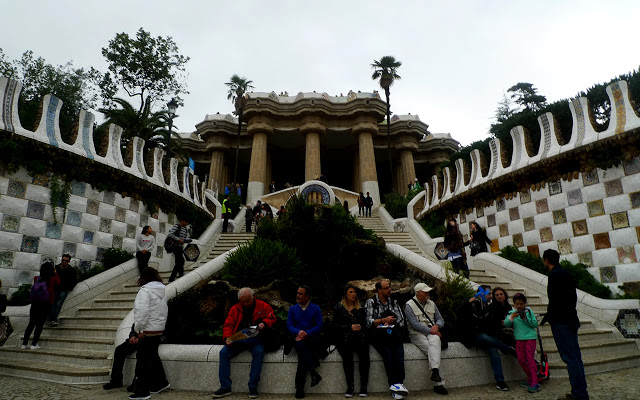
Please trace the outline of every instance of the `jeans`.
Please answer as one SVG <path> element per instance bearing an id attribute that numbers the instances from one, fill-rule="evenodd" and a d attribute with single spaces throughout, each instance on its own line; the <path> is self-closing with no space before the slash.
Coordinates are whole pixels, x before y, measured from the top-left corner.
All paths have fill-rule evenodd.
<path id="1" fill-rule="evenodd" d="M 27 345 L 30 335 L 35 327 L 35 331 L 32 342 L 32 345 L 37 345 L 40 336 L 46 319 L 52 305 L 48 302 L 36 302 L 31 304 L 30 311 L 29 322 L 24 334 L 23 341 L 23 345 Z"/>
<path id="2" fill-rule="evenodd" d="M 460 274 L 460 270 L 462 270 L 462 274 L 468 279 L 470 275 L 469 269 L 467 264 L 464 262 L 464 258 L 463 257 L 459 257 L 452 260 L 451 261 L 452 267 L 455 272 L 459 274 Z"/>
<path id="3" fill-rule="evenodd" d="M 177 276 L 182 277 L 184 273 L 184 268 L 185 260 L 183 254 L 183 250 L 181 246 L 179 246 L 178 249 L 173 252 L 175 259 L 175 264 L 169 279 L 169 282 L 173 282 Z"/>
<path id="4" fill-rule="evenodd" d="M 319 360 L 316 351 L 320 345 L 318 336 L 307 335 L 304 340 L 298 341 L 294 341 L 294 347 L 298 354 L 298 363 L 296 372 L 295 383 L 296 389 L 304 389 L 307 372 L 311 372 L 315 371 L 315 368 L 319 367 Z"/>
<path id="5" fill-rule="evenodd" d="M 383 359 L 383 363 L 388 380 L 388 384 L 390 385 L 403 383 L 405 378 L 404 359 L 404 350 L 402 342 L 384 341 L 376 341 L 371 344 L 381 356 Z"/>
<path id="6" fill-rule="evenodd" d="M 367 206 L 365 212 L 365 216 L 371 217 L 372 207 Z"/>
<path id="7" fill-rule="evenodd" d="M 494 376 L 495 381 L 498 382 L 504 381 L 504 377 L 500 355 L 498 351 L 499 350 L 506 354 L 513 354 L 513 349 L 496 338 L 485 333 L 480 333 L 476 335 L 476 342 L 477 346 L 488 351 Z"/>
<path id="8" fill-rule="evenodd" d="M 223 213 L 223 221 L 222 232 L 225 233 L 226 233 L 228 228 L 229 218 L 230 214 L 229 213 L 225 213 L 224 215 Z"/>
<path id="9" fill-rule="evenodd" d="M 362 216 L 364 214 L 366 217 L 365 207 L 359 205 L 359 216 Z"/>
<path id="10" fill-rule="evenodd" d="M 58 316 L 60 312 L 62 306 L 69 293 L 69 291 L 60 290 L 60 291 L 56 293 L 55 298 L 54 304 L 52 306 L 49 315 L 49 320 L 52 321 L 57 321 Z"/>
<path id="11" fill-rule="evenodd" d="M 354 385 L 354 362 L 353 357 L 354 351 L 358 356 L 359 361 L 360 383 L 360 387 L 367 387 L 368 383 L 370 365 L 369 346 L 368 341 L 363 341 L 363 342 L 356 344 L 343 343 L 338 345 L 337 349 L 341 356 L 347 385 L 351 389 Z"/>
<path id="12" fill-rule="evenodd" d="M 243 351 L 248 349 L 252 354 L 252 359 L 248 387 L 251 389 L 257 389 L 261 374 L 264 354 L 264 347 L 258 338 L 254 337 L 243 340 L 230 345 L 225 345 L 220 351 L 219 378 L 222 389 L 231 389 L 232 381 L 230 378 L 231 369 L 230 360 Z"/>
<path id="13" fill-rule="evenodd" d="M 572 396 L 576 399 L 589 399 L 583 363 L 581 357 L 581 353 L 578 341 L 578 332 L 577 327 L 571 327 L 567 325 L 555 324 L 551 325 L 552 332 L 559 354 L 564 362 L 567 364 L 567 368 L 572 389 Z"/>
<path id="14" fill-rule="evenodd" d="M 127 338 L 127 340 L 115 348 L 113 365 L 111 375 L 111 382 L 122 384 L 123 382 L 123 368 L 126 357 L 130 355 L 136 351 L 138 347 L 138 344 L 131 344 Z M 138 375 L 137 371 L 138 363 L 136 363 L 136 372 L 134 378 Z"/>
<path id="15" fill-rule="evenodd" d="M 138 345 L 136 371 L 138 374 L 138 384 L 137 391 L 141 393 L 147 393 L 151 389 L 163 388 L 168 383 L 166 377 L 161 359 L 158 354 L 158 348 L 161 340 L 161 336 L 146 336 L 138 341 Z"/>
<path id="16" fill-rule="evenodd" d="M 149 249 L 146 253 L 142 253 L 141 251 L 137 251 L 136 254 L 136 258 L 138 262 L 138 269 L 141 274 L 143 270 L 148 267 L 148 263 L 150 259 L 151 255 L 151 253 Z"/>

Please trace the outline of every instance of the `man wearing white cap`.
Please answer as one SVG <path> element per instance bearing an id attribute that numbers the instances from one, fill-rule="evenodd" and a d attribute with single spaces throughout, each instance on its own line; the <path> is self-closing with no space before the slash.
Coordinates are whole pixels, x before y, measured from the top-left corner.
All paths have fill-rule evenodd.
<path id="1" fill-rule="evenodd" d="M 448 394 L 447 390 L 444 386 L 444 382 L 441 377 L 439 371 L 441 356 L 441 335 L 440 330 L 445 323 L 435 303 L 430 300 L 429 292 L 433 289 L 424 283 L 418 283 L 414 288 L 415 296 L 405 304 L 405 313 L 408 321 L 409 335 L 411 342 L 417 346 L 420 350 L 428 356 L 430 368 L 432 372 L 431 376 L 431 380 L 434 384 L 434 392 L 444 395 Z"/>

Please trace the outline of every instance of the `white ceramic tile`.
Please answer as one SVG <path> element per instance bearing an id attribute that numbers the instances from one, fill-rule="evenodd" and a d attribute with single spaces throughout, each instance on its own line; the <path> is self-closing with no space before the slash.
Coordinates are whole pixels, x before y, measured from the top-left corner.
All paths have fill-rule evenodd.
<path id="1" fill-rule="evenodd" d="M 573 237 L 573 233 L 571 224 L 569 223 L 562 223 L 564 224 L 560 224 L 552 226 L 553 238 L 555 240 L 565 239 Z"/>
<path id="2" fill-rule="evenodd" d="M 563 209 L 567 207 L 568 203 L 567 198 L 565 192 L 563 192 L 563 193 L 548 197 L 548 201 L 549 211 L 551 211 Z"/>
<path id="3" fill-rule="evenodd" d="M 96 231 L 94 234 L 94 240 L 93 242 L 95 246 L 109 248 L 112 246 L 112 241 L 113 235 L 111 234 Z"/>
<path id="4" fill-rule="evenodd" d="M 6 172 L 5 176 L 11 179 L 13 179 L 28 183 L 32 183 L 33 179 L 29 174 L 27 170 L 23 168 L 19 168 L 17 172 L 11 173 Z"/>
<path id="5" fill-rule="evenodd" d="M 503 224 L 509 222 L 510 218 L 509 217 L 509 213 L 508 209 L 503 210 L 505 211 L 501 211 L 497 213 L 496 214 L 496 224 L 498 225 Z"/>
<path id="6" fill-rule="evenodd" d="M 499 248 L 501 248 L 501 249 L 507 246 L 511 246 L 513 243 L 513 237 L 511 236 L 508 236 L 504 237 L 498 238 Z"/>
<path id="7" fill-rule="evenodd" d="M 69 203 L 67 208 L 70 210 L 81 212 L 83 213 L 86 212 L 87 203 L 87 199 L 85 197 L 81 197 L 76 195 L 71 195 L 70 198 Z"/>
<path id="8" fill-rule="evenodd" d="M 636 208 L 638 209 L 632 209 L 627 212 L 630 226 L 635 227 L 640 226 L 640 208 Z"/>
<path id="9" fill-rule="evenodd" d="M 571 240 L 572 248 L 572 252 L 578 254 L 576 253 L 581 253 L 595 250 L 595 247 L 592 235 L 585 235 L 583 236 L 573 237 Z"/>
<path id="10" fill-rule="evenodd" d="M 614 248 L 624 246 L 631 246 L 638 243 L 637 233 L 636 235 L 635 227 L 630 227 L 611 231 L 609 234 L 611 245 Z"/>
<path id="11" fill-rule="evenodd" d="M 622 177 L 625 176 L 623 167 L 620 165 L 621 166 L 616 166 L 609 168 L 605 171 L 599 170 L 600 176 L 600 180 L 601 182 L 614 180 Z"/>
<path id="12" fill-rule="evenodd" d="M 535 225 L 537 230 L 538 230 L 545 227 L 549 227 L 554 225 L 553 217 L 551 212 L 547 212 L 545 213 L 539 214 L 534 216 Z"/>
<path id="13" fill-rule="evenodd" d="M 23 234 L 0 231 L 0 250 L 4 250 L 19 251 L 21 247 Z"/>
<path id="14" fill-rule="evenodd" d="M 14 255 L 14 268 L 18 270 L 31 271 L 39 271 L 41 260 L 42 255 L 37 253 L 33 253 L 15 252 Z"/>
<path id="15" fill-rule="evenodd" d="M 131 224 L 137 226 L 139 225 L 140 218 L 140 214 L 137 213 L 129 210 L 126 210 L 125 221 L 127 224 Z"/>
<path id="16" fill-rule="evenodd" d="M 95 230 L 99 230 L 100 224 L 100 217 L 95 215 L 84 213 L 82 216 L 81 227 L 86 229 Z"/>
<path id="17" fill-rule="evenodd" d="M 524 232 L 524 228 L 522 219 L 512 221 L 508 222 L 508 226 L 509 234 L 512 235 Z"/>
<path id="18" fill-rule="evenodd" d="M 153 218 L 149 218 L 149 225 L 154 231 L 158 231 L 159 224 L 158 220 Z"/>
<path id="19" fill-rule="evenodd" d="M 79 243 L 77 246 L 76 253 L 76 258 L 80 260 L 95 260 L 97 251 L 97 247 L 92 245 Z"/>
<path id="20" fill-rule="evenodd" d="M 39 246 L 38 253 L 49 256 L 56 257 L 63 253 L 63 248 L 64 242 L 61 240 L 45 238 L 40 238 L 39 242 Z"/>
<path id="21" fill-rule="evenodd" d="M 17 286 L 18 285 L 14 285 L 15 276 L 17 271 L 15 269 L 11 268 L 0 268 L 0 280 L 2 280 L 3 287 L 3 291 L 13 286 Z M 6 297 L 10 298 L 10 295 Z"/>
<path id="22" fill-rule="evenodd" d="M 104 203 L 100 203 L 98 214 L 98 216 L 111 219 L 115 219 L 115 215 L 116 207 L 112 205 Z"/>
<path id="23" fill-rule="evenodd" d="M 585 219 L 589 217 L 587 205 L 584 203 L 568 207 L 565 210 L 568 223 L 569 222 Z"/>
<path id="24" fill-rule="evenodd" d="M 610 266 L 619 264 L 617 252 L 616 248 L 608 248 L 604 249 L 596 250 L 592 252 L 593 262 L 593 266 Z M 598 274 L 598 281 L 600 280 Z"/>
<path id="25" fill-rule="evenodd" d="M 9 179 L 3 176 L 0 176 L 0 195 L 6 195 L 8 191 L 8 189 Z"/>
<path id="26" fill-rule="evenodd" d="M 159 222 L 168 222 L 168 214 L 164 213 L 161 209 L 159 212 L 159 216 L 158 218 Z M 469 221 L 470 216 L 467 216 L 467 221 Z"/>
<path id="27" fill-rule="evenodd" d="M 130 198 L 128 197 L 124 198 L 118 193 L 115 194 L 115 198 L 114 205 L 117 207 L 121 207 L 127 209 L 129 208 L 130 202 Z"/>
<path id="28" fill-rule="evenodd" d="M 604 208 L 606 213 L 609 214 L 625 211 L 631 209 L 630 198 L 628 194 L 624 194 L 606 198 L 603 199 Z"/>
<path id="29" fill-rule="evenodd" d="M 548 193 L 548 189 L 544 188 L 546 189 L 542 189 L 539 191 L 530 191 L 531 195 L 531 200 L 535 205 L 535 201 L 538 200 L 546 198 L 548 198 L 549 194 Z"/>
<path id="30" fill-rule="evenodd" d="M 640 281 L 640 263 L 634 263 L 632 264 L 628 264 L 620 265 L 616 266 L 616 273 L 618 282 L 623 282 Z M 616 284 L 619 285 L 619 283 Z"/>
<path id="31" fill-rule="evenodd" d="M 578 256 L 579 255 L 571 253 L 573 254 L 563 255 L 560 256 L 561 260 L 566 260 L 574 264 L 576 264 L 579 262 L 578 257 Z"/>
<path id="32" fill-rule="evenodd" d="M 91 185 L 87 184 L 86 187 L 85 193 L 85 197 L 89 199 L 94 199 L 100 201 L 102 201 L 103 197 L 103 192 L 100 192 L 92 188 Z"/>
<path id="33" fill-rule="evenodd" d="M 68 225 L 64 225 L 62 230 L 61 239 L 65 241 L 79 243 L 83 243 L 84 233 L 84 228 Z"/>
<path id="34" fill-rule="evenodd" d="M 523 241 L 525 246 L 533 245 L 536 244 L 540 243 L 540 235 L 538 230 L 531 230 L 533 231 L 524 232 L 523 235 Z"/>
<path id="35" fill-rule="evenodd" d="M 539 252 L 541 256 L 544 252 L 545 251 L 549 249 L 558 250 L 557 243 L 556 241 L 552 241 L 550 242 L 540 243 L 539 246 Z"/>
<path id="36" fill-rule="evenodd" d="M 608 232 L 612 230 L 611 220 L 610 216 L 605 214 L 605 215 L 595 217 L 587 219 L 587 223 L 589 234 L 595 234 L 599 233 Z"/>
<path id="37" fill-rule="evenodd" d="M 128 238 L 124 238 L 123 241 L 123 250 L 130 252 L 135 253 L 136 249 L 136 244 L 135 239 Z M 154 252 L 151 254 L 155 254 L 155 250 Z"/>
<path id="38" fill-rule="evenodd" d="M 38 220 L 33 218 L 22 217 L 20 222 L 19 233 L 30 236 L 36 236 L 40 237 L 45 236 L 46 228 L 46 222 L 42 220 Z"/>
<path id="39" fill-rule="evenodd" d="M 604 185 L 601 180 L 599 183 L 584 187 L 582 190 L 582 194 L 583 202 L 588 202 L 602 199 L 606 197 L 605 188 L 604 190 Z"/>
<path id="40" fill-rule="evenodd" d="M 534 202 L 533 200 L 528 203 L 523 204 L 519 206 L 519 212 L 520 218 L 523 218 L 532 216 L 536 215 L 536 211 L 535 200 Z"/>
<path id="41" fill-rule="evenodd" d="M 2 195 L 4 196 L 0 196 L 0 213 L 13 215 L 20 216 L 25 216 L 27 211 L 28 205 L 28 201 L 26 200 Z"/>
<path id="42" fill-rule="evenodd" d="M 127 224 L 123 222 L 116 221 L 114 220 L 111 225 L 111 233 L 115 235 L 122 236 L 126 236 Z"/>
<path id="43" fill-rule="evenodd" d="M 29 184 L 26 191 L 25 196 L 26 200 L 32 200 L 43 203 L 50 203 L 50 189 L 39 185 Z"/>
<path id="44" fill-rule="evenodd" d="M 622 181 L 622 184 L 624 193 L 628 193 L 638 191 L 640 191 L 640 175 L 638 174 L 634 174 L 632 175 L 623 177 L 621 181 Z"/>

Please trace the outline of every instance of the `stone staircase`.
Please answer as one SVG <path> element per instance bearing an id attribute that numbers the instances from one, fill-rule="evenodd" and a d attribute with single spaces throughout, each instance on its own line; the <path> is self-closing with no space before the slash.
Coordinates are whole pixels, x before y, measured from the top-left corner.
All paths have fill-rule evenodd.
<path id="1" fill-rule="evenodd" d="M 640 366 L 640 351 L 634 340 L 621 338 L 615 328 L 597 329 L 591 320 L 581 320 L 581 327 L 579 331 L 579 340 L 586 374 L 592 374 L 620 369 Z M 546 294 L 535 293 L 519 285 L 513 283 L 507 278 L 494 273 L 479 269 L 470 269 L 470 280 L 480 285 L 486 284 L 492 287 L 502 287 L 511 295 L 520 292 L 527 296 L 528 305 L 538 316 L 538 320 L 541 320 L 540 314 L 546 312 L 548 304 L 546 298 Z M 408 233 L 398 232 L 389 232 L 376 212 L 372 212 L 372 217 L 358 217 L 358 222 L 367 229 L 372 229 L 380 237 L 384 238 L 387 243 L 397 244 L 415 253 L 432 260 L 437 261 L 433 254 L 425 254 Z M 544 349 L 548 357 L 551 375 L 555 377 L 568 377 L 566 366 L 561 359 L 554 341 L 549 324 L 545 324 L 540 330 Z"/>
<path id="2" fill-rule="evenodd" d="M 621 338 L 617 331 L 614 327 L 604 329 L 595 327 L 593 321 L 581 319 L 581 327 L 578 332 L 579 341 L 586 375 L 640 366 L 640 351 L 634 340 Z M 519 292 L 524 293 L 527 297 L 528 306 L 536 313 L 540 322 L 540 314 L 546 312 L 548 304 L 545 295 L 541 295 L 511 282 L 507 279 L 494 272 L 490 272 L 480 269 L 470 269 L 470 279 L 479 285 L 486 284 L 494 287 L 502 287 L 508 292 L 510 297 Z M 568 377 L 566 366 L 560 357 L 552 335 L 549 323 L 540 328 L 544 350 L 548 357 L 551 377 Z M 538 345 L 538 354 L 540 350 Z"/>

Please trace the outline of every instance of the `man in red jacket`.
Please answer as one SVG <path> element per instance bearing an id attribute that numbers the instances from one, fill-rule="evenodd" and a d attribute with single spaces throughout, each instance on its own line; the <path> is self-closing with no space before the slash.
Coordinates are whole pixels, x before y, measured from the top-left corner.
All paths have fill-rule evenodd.
<path id="1" fill-rule="evenodd" d="M 231 308 L 223 326 L 223 339 L 226 345 L 220 350 L 219 363 L 219 378 L 221 386 L 214 394 L 213 398 L 220 398 L 231 394 L 230 360 L 244 350 L 249 350 L 252 354 L 252 358 L 249 382 L 249 398 L 258 398 L 257 388 L 260 378 L 264 353 L 264 347 L 258 336 L 259 331 L 266 327 L 271 327 L 276 321 L 272 308 L 265 302 L 254 298 L 254 291 L 250 288 L 246 287 L 239 290 L 238 295 L 239 302 Z"/>

